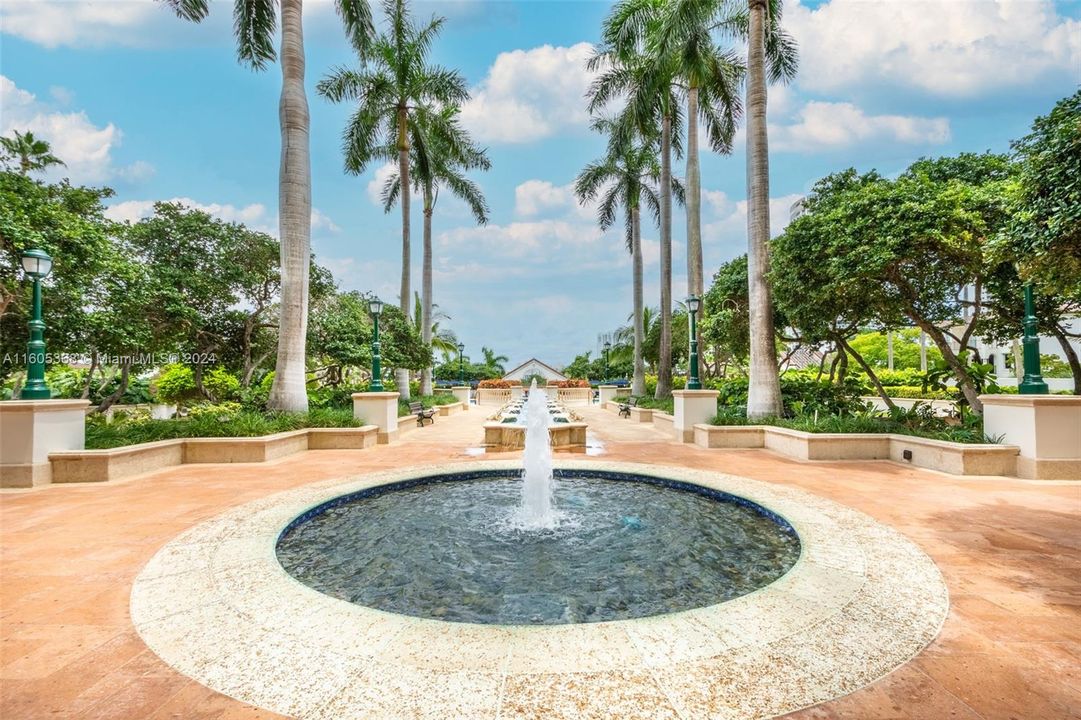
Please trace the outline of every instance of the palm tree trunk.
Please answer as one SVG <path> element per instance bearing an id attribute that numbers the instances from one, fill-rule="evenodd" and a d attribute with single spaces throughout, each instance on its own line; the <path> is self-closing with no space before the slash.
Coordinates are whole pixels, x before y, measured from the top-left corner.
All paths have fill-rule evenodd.
<path id="1" fill-rule="evenodd" d="M 655 394 L 655 399 L 666 399 L 671 396 L 672 386 L 672 369 L 671 364 L 672 346 L 671 324 L 672 304 L 672 248 L 671 225 L 671 116 L 666 114 L 662 119 L 660 197 L 660 270 L 661 274 L 660 291 L 660 330 L 658 368 L 658 379 Z"/>
<path id="2" fill-rule="evenodd" d="M 398 134 L 399 176 L 401 189 L 400 200 L 402 219 L 402 263 L 400 293 L 400 307 L 404 316 L 410 318 L 410 304 L 412 297 L 410 283 L 411 261 L 410 232 L 410 213 L 409 150 L 407 120 L 407 110 L 401 106 L 398 111 Z M 396 382 L 401 399 L 410 399 L 409 381 L 410 375 L 408 369 L 398 368 L 396 372 Z"/>
<path id="3" fill-rule="evenodd" d="M 766 0 L 750 0 L 750 14 L 748 46 L 747 101 L 747 170 L 748 192 L 748 258 L 750 358 L 747 416 L 751 418 L 779 416 L 783 410 L 776 358 L 775 335 L 770 289 L 767 280 L 769 269 L 769 172 L 766 118 L 767 102 L 764 45 L 766 14 Z"/>
<path id="4" fill-rule="evenodd" d="M 430 346 L 432 339 L 432 315 L 433 299 L 432 276 L 432 223 L 433 207 L 432 188 L 426 182 L 424 192 L 423 251 L 422 288 L 422 340 L 425 344 Z M 431 361 L 423 370 L 420 389 L 420 394 L 424 396 L 433 394 Z"/>
<path id="5" fill-rule="evenodd" d="M 701 188 L 698 133 L 698 88 L 693 85 L 688 88 L 687 103 L 688 122 L 686 180 L 687 259 L 688 293 L 702 299 L 704 291 L 704 273 L 701 228 Z M 699 359 L 698 377 L 705 377 L 705 353 L 701 353 Z M 704 318 L 700 313 L 699 318 L 700 323 Z"/>
<path id="6" fill-rule="evenodd" d="M 311 182 L 309 144 L 309 114 L 304 85 L 305 64 L 302 21 L 302 0 L 281 0 L 282 36 L 280 58 L 283 80 L 279 110 L 282 142 L 279 181 L 279 222 L 281 238 L 281 302 L 276 371 L 268 402 L 269 409 L 299 412 L 307 412 L 308 402 L 305 379 L 311 220 Z"/>
<path id="7" fill-rule="evenodd" d="M 633 375 L 631 392 L 634 397 L 645 396 L 645 370 L 643 356 L 643 349 L 645 336 L 643 310 L 644 306 L 643 289 L 643 263 L 641 243 L 640 206 L 635 206 L 632 211 L 632 271 L 634 354 L 633 359 Z"/>

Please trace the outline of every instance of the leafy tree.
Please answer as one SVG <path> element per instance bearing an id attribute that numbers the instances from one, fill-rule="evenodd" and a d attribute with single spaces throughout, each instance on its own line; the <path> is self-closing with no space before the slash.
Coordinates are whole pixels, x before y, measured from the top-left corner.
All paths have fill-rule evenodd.
<path id="1" fill-rule="evenodd" d="M 853 171 L 832 175 L 820 182 L 807 200 L 807 211 L 773 242 L 777 291 L 791 323 L 806 335 L 817 338 L 830 337 L 852 354 L 844 341 L 857 329 L 871 324 L 890 329 L 911 324 L 924 331 L 940 352 L 973 410 L 981 413 L 976 382 L 956 347 L 966 348 L 978 323 L 963 323 L 961 289 L 973 283 L 979 298 L 987 244 L 1007 219 L 1004 190 L 1010 181 L 1010 164 L 1004 156 L 963 154 L 959 157 L 917 161 L 896 180 L 887 180 L 872 173 L 860 176 Z M 874 370 L 863 366 L 872 378 Z M 979 307 L 972 310 L 978 320 Z"/>
<path id="2" fill-rule="evenodd" d="M 29 131 L 22 133 L 16 130 L 11 138 L 0 137 L 0 151 L 3 161 L 12 162 L 17 166 L 22 175 L 26 175 L 33 171 L 46 169 L 55 165 L 66 165 L 63 161 L 51 153 L 50 146 L 47 141 L 37 138 Z"/>
<path id="3" fill-rule="evenodd" d="M 1081 185 L 1077 182 L 1081 174 L 1081 89 L 1072 95 L 1059 101 L 1048 115 L 1035 118 L 1031 133 L 1011 145 L 1021 169 L 1011 221 L 1004 235 L 1005 243 L 1013 259 L 1020 264 L 1022 278 L 1036 282 L 1042 294 L 1069 297 L 1081 302 Z"/>
<path id="4" fill-rule="evenodd" d="M 384 0 L 383 6 L 387 27 L 359 56 L 364 66 L 358 70 L 338 68 L 319 82 L 316 92 L 333 102 L 351 100 L 359 103 L 342 137 L 346 171 L 359 175 L 373 159 L 391 159 L 390 147 L 396 150 L 400 184 L 410 189 L 410 144 L 425 141 L 425 130 L 441 124 L 442 108 L 457 106 L 470 97 L 465 79 L 456 71 L 428 63 L 432 43 L 441 30 L 446 18 L 433 17 L 427 24 L 419 25 L 414 22 L 403 0 Z M 401 312 L 408 317 L 412 297 L 410 282 L 410 192 L 402 192 L 400 200 L 402 219 L 402 266 L 400 300 Z M 409 399 L 408 374 L 403 368 L 398 375 L 398 385 L 404 399 Z"/>
<path id="5" fill-rule="evenodd" d="M 24 277 L 21 265 L 21 253 L 32 248 L 42 248 L 53 258 L 52 272 L 44 282 L 44 298 L 47 347 L 50 353 L 84 353 L 93 337 L 86 323 L 87 314 L 92 305 L 87 299 L 101 289 L 103 280 L 116 272 L 123 258 L 111 251 L 114 224 L 105 217 L 103 200 L 113 195 L 108 188 L 73 187 L 66 180 L 55 184 L 46 184 L 14 171 L 0 171 L 0 345 L 5 360 L 0 365 L 0 380 L 24 369 L 31 297 L 30 284 Z"/>
<path id="6" fill-rule="evenodd" d="M 234 0 L 234 28 L 240 62 L 256 70 L 261 70 L 278 58 L 272 41 L 280 15 L 282 85 L 279 115 L 281 130 L 281 157 L 279 177 L 279 221 L 281 236 L 281 265 L 284 270 L 279 325 L 276 369 L 268 402 L 272 409 L 303 412 L 308 406 L 305 372 L 305 343 L 308 310 L 311 220 L 310 120 L 304 85 L 305 60 L 302 21 L 303 0 Z M 369 3 L 365 0 L 335 0 L 335 6 L 353 48 L 363 56 L 369 49 L 374 31 Z M 161 0 L 181 18 L 199 23 L 208 15 L 208 0 Z"/>

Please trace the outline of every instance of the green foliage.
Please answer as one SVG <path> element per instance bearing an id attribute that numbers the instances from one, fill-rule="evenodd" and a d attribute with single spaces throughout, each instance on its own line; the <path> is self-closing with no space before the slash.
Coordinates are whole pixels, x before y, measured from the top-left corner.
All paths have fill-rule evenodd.
<path id="1" fill-rule="evenodd" d="M 224 402 L 220 403 L 198 403 L 191 406 L 188 410 L 188 418 L 192 420 L 198 420 L 210 417 L 223 422 L 234 418 L 240 414 L 243 409 L 241 404 L 236 402 Z"/>
<path id="2" fill-rule="evenodd" d="M 177 363 L 163 367 L 151 386 L 155 389 L 155 396 L 162 402 L 168 404 L 182 403 L 196 397 L 196 388 L 193 371 L 190 367 L 182 364 Z"/>
<path id="3" fill-rule="evenodd" d="M 1023 278 L 1036 281 L 1045 295 L 1060 295 L 1081 299 L 1081 181 L 1081 94 L 1079 90 L 1057 103 L 1048 115 L 1036 118 L 1030 134 L 1013 143 L 1012 147 L 1021 168 L 1021 176 L 1016 186 L 1014 210 L 1009 226 L 1001 239 L 1009 254 L 1021 264 Z"/>
<path id="4" fill-rule="evenodd" d="M 203 376 L 203 385 L 212 398 L 219 401 L 231 400 L 236 397 L 240 389 L 240 382 L 235 376 L 222 366 L 217 366 L 205 372 Z"/>
<path id="5" fill-rule="evenodd" d="M 363 422 L 354 418 L 351 411 L 325 409 L 295 414 L 288 413 L 272 414 L 244 411 L 222 414 L 210 411 L 186 419 L 164 420 L 123 420 L 107 422 L 103 416 L 89 416 L 87 421 L 86 444 L 87 449 L 103 449 L 176 438 L 221 437 L 253 437 L 312 427 L 359 427 Z M 207 406 L 217 408 L 222 406 Z"/>
<path id="6" fill-rule="evenodd" d="M 785 414 L 789 417 L 816 412 L 824 414 L 851 415 L 863 409 L 863 403 L 860 397 L 864 391 L 859 379 L 849 376 L 841 383 L 831 383 L 828 379 L 818 380 L 812 373 L 788 372 L 780 377 Z M 718 404 L 720 408 L 746 408 L 748 382 L 747 378 L 716 379 L 711 386 L 719 391 Z"/>
<path id="7" fill-rule="evenodd" d="M 956 400 L 960 394 L 956 387 L 951 386 L 933 389 L 922 385 L 884 385 L 884 389 L 889 397 L 904 399 L 933 399 Z M 869 396 L 878 393 L 865 386 L 866 392 Z"/>
<path id="8" fill-rule="evenodd" d="M 886 333 L 882 332 L 861 332 L 848 340 L 848 344 L 874 369 L 876 376 L 882 379 L 881 367 L 883 373 L 888 373 L 888 339 Z M 902 328 L 893 331 L 893 348 L 894 368 L 899 371 L 910 370 L 918 371 L 921 366 L 920 357 L 920 331 L 915 328 Z M 928 367 L 942 360 L 942 355 L 938 348 L 928 343 L 926 354 Z M 853 362 L 849 366 L 854 372 L 862 372 L 861 368 Z"/>
<path id="9" fill-rule="evenodd" d="M 788 418 L 767 418 L 748 420 L 742 409 L 737 407 L 724 407 L 710 423 L 721 426 L 765 425 L 788 428 L 813 433 L 899 434 L 962 443 L 984 443 L 990 440 L 984 436 L 980 417 L 969 414 L 962 425 L 955 425 L 935 415 L 929 404 L 917 403 L 910 409 L 898 408 L 889 412 L 865 411 L 850 415 L 838 415 L 818 413 L 804 414 Z"/>

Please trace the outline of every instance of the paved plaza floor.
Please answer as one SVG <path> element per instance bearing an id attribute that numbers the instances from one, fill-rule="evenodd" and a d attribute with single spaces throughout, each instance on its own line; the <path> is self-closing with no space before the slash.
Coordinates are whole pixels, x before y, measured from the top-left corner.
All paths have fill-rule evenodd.
<path id="1" fill-rule="evenodd" d="M 717 471 L 797 487 L 858 510 L 900 531 L 929 555 L 940 568 L 950 592 L 950 612 L 940 635 L 916 658 L 879 681 L 848 696 L 787 716 L 804 719 L 850 718 L 863 720 L 1014 719 L 1048 720 L 1081 718 L 1081 484 L 951 476 L 884 462 L 802 463 L 762 450 L 712 450 L 676 443 L 648 424 L 634 423 L 597 408 L 578 410 L 590 425 L 588 450 L 574 458 L 651 463 Z M 180 533 L 232 507 L 284 490 L 323 480 L 383 469 L 518 457 L 519 453 L 486 453 L 481 445 L 485 412 L 473 406 L 469 412 L 438 418 L 434 425 L 409 432 L 397 444 L 365 450 L 322 450 L 305 452 L 265 464 L 185 465 L 121 482 L 0 492 L 0 715 L 4 720 L 48 718 L 218 719 L 279 717 L 209 690 L 170 667 L 145 646 L 130 623 L 129 598 L 133 579 L 159 548 Z"/>

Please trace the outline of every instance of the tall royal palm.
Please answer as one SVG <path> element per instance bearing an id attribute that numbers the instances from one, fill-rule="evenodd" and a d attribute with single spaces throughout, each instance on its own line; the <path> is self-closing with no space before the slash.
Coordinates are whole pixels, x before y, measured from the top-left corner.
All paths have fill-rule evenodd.
<path id="1" fill-rule="evenodd" d="M 660 213 L 660 198 L 656 190 L 660 183 L 660 169 L 655 141 L 640 141 L 610 144 L 606 156 L 586 166 L 575 181 L 575 192 L 582 201 L 591 202 L 600 196 L 598 207 L 598 223 L 603 231 L 615 225 L 618 207 L 623 208 L 626 244 L 632 259 L 633 326 L 633 365 L 632 396 L 645 396 L 645 367 L 643 357 L 645 337 L 643 285 L 643 263 L 641 243 L 641 205 L 645 202 L 659 219 Z M 602 132 L 611 128 L 610 121 L 603 120 L 594 123 L 594 128 Z"/>
<path id="2" fill-rule="evenodd" d="M 484 150 L 476 146 L 457 119 L 457 108 L 449 107 L 438 113 L 426 113 L 413 125 L 419 135 L 411 144 L 412 148 L 410 162 L 414 188 L 421 192 L 423 205 L 423 250 L 420 330 L 424 344 L 432 344 L 435 327 L 433 312 L 433 279 L 432 220 L 441 189 L 445 188 L 468 205 L 477 223 L 483 225 L 488 221 L 489 209 L 480 186 L 464 174 L 470 170 L 490 168 L 490 162 Z M 400 173 L 394 173 L 387 180 L 383 190 L 384 209 L 388 212 L 401 196 Z M 432 391 L 432 369 L 429 365 L 422 373 L 420 391 L 422 395 L 430 395 Z"/>
<path id="3" fill-rule="evenodd" d="M 748 210 L 748 267 L 750 342 L 750 374 L 747 412 L 750 417 L 777 415 L 783 410 L 776 356 L 772 301 L 768 283 L 769 263 L 769 178 L 766 112 L 767 81 L 788 81 L 795 76 L 798 63 L 797 43 L 780 27 L 782 0 L 748 0 L 746 5 L 725 0 L 672 0 L 661 31 L 670 47 L 688 49 L 686 38 L 717 33 L 746 42 L 748 46 L 746 82 Z M 688 176 L 691 171 L 689 150 Z"/>
<path id="4" fill-rule="evenodd" d="M 604 36 L 612 43 L 641 48 L 652 63 L 674 68 L 673 83 L 686 101 L 686 196 L 687 274 L 688 293 L 701 297 L 704 292 L 704 274 L 701 229 L 701 187 L 699 145 L 699 122 L 703 122 L 711 150 L 724 154 L 729 154 L 742 107 L 739 91 L 745 70 L 742 60 L 733 52 L 719 48 L 713 37 L 714 13 L 700 0 L 658 3 L 654 0 L 624 0 L 610 19 Z"/>
<path id="5" fill-rule="evenodd" d="M 589 111 L 593 113 L 622 98 L 627 102 L 612 126 L 613 142 L 624 143 L 636 135 L 648 135 L 660 128 L 660 167 L 659 218 L 660 240 L 660 342 L 656 398 L 664 399 L 672 394 L 671 342 L 672 288 L 672 184 L 671 161 L 672 151 L 682 151 L 679 128 L 681 117 L 675 90 L 676 67 L 670 58 L 651 58 L 638 40 L 641 36 L 619 31 L 622 16 L 631 2 L 645 2 L 649 12 L 658 13 L 663 6 L 662 0 L 627 0 L 617 4 L 605 22 L 602 33 L 605 43 L 590 60 L 590 68 L 601 71 L 590 87 Z"/>
<path id="6" fill-rule="evenodd" d="M 281 26 L 280 55 L 282 88 L 279 106 L 279 120 L 281 131 L 281 153 L 279 171 L 279 217 L 281 256 L 281 296 L 276 371 L 268 402 L 269 408 L 290 411 L 305 411 L 308 406 L 305 371 L 311 224 L 310 121 L 304 85 L 305 62 L 302 19 L 303 0 L 234 0 L 234 26 L 240 62 L 259 71 L 279 57 L 272 44 L 280 13 Z M 367 0 L 335 0 L 336 8 L 351 44 L 358 53 L 365 54 L 374 34 L 370 7 Z M 208 0 L 162 0 L 181 18 L 198 22 L 208 15 Z"/>
<path id="7" fill-rule="evenodd" d="M 746 94 L 747 122 L 748 234 L 748 267 L 750 358 L 747 416 L 752 418 L 781 415 L 783 409 L 776 355 L 774 316 L 770 288 L 768 283 L 770 222 L 769 209 L 769 168 L 767 126 L 767 71 L 775 80 L 793 76 L 795 72 L 795 45 L 780 28 L 781 0 L 749 0 L 749 9 L 746 23 L 748 51 Z"/>
<path id="8" fill-rule="evenodd" d="M 388 147 L 396 150 L 399 177 L 404 187 L 410 188 L 410 140 L 425 136 L 418 124 L 424 125 L 443 107 L 459 105 L 469 97 L 465 79 L 456 71 L 428 64 L 429 52 L 444 23 L 444 18 L 435 18 L 423 25 L 414 24 L 404 0 L 384 0 L 383 7 L 388 30 L 375 38 L 367 52 L 360 55 L 362 66 L 357 70 L 339 68 L 317 83 L 317 93 L 334 102 L 349 100 L 359 103 L 343 135 L 346 171 L 358 175 L 374 160 L 389 160 Z M 403 313 L 408 317 L 411 298 L 410 192 L 402 192 L 400 199 L 402 218 L 402 259 L 400 305 Z M 399 368 L 396 374 L 398 389 L 403 398 L 409 398 L 409 371 Z"/>

